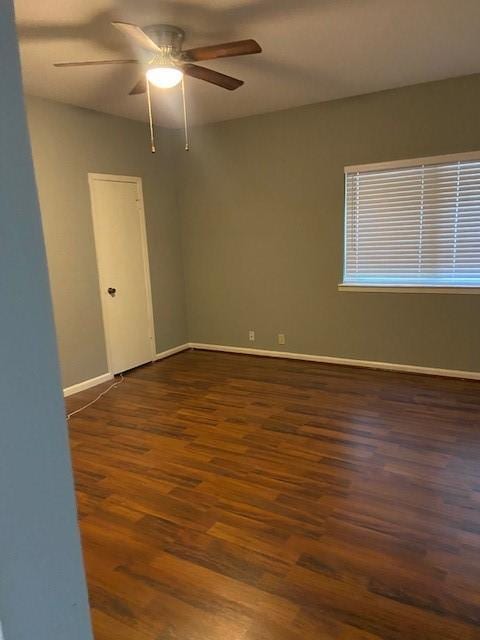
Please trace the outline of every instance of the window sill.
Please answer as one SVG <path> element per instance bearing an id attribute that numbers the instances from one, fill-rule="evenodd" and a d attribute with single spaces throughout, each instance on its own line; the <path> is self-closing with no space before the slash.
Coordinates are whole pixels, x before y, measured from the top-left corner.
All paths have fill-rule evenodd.
<path id="1" fill-rule="evenodd" d="M 342 292 L 362 292 L 385 293 L 418 293 L 422 294 L 429 293 L 458 294 L 480 294 L 480 286 L 451 286 L 439 285 L 435 286 L 427 285 L 424 286 L 420 285 L 376 285 L 339 284 L 337 289 Z"/>

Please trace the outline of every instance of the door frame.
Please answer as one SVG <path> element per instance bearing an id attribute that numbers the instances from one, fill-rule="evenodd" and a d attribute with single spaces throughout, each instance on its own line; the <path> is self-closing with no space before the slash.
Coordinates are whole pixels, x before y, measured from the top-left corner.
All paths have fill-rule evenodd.
<path id="1" fill-rule="evenodd" d="M 98 212 L 95 207 L 94 186 L 94 181 L 117 182 L 127 182 L 136 184 L 137 194 L 137 206 L 139 214 L 141 238 L 147 301 L 147 312 L 150 336 L 152 363 L 156 357 L 156 343 L 154 323 L 151 281 L 145 215 L 142 181 L 140 177 L 88 172 L 88 179 L 95 250 L 96 263 L 104 333 L 108 369 L 108 373 L 112 374 L 112 365 L 111 344 L 107 317 L 106 299 L 103 293 L 106 288 L 107 283 L 102 282 L 102 276 L 99 263 L 99 251 L 97 239 L 98 231 Z"/>

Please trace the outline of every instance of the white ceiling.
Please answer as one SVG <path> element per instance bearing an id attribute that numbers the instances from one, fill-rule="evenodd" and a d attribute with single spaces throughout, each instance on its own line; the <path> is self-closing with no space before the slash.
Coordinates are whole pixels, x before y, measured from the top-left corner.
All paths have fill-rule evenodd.
<path id="1" fill-rule="evenodd" d="M 168 22 L 182 27 L 187 32 L 185 47 L 253 37 L 262 45 L 264 52 L 259 55 L 216 61 L 204 64 L 244 80 L 247 84 L 233 93 L 194 79 L 187 79 L 187 90 L 192 120 L 198 123 L 223 120 L 444 78 L 480 72 L 480 0 L 54 0 L 15 0 L 25 88 L 27 93 L 139 120 L 146 120 L 145 96 L 128 96 L 141 71 L 133 65 L 118 67 L 54 68 L 52 62 L 128 57 L 135 54 L 125 37 L 109 25 L 113 19 L 145 25 Z M 181 102 L 179 88 L 167 91 L 155 90 L 156 121 L 163 126 L 178 126 Z"/>

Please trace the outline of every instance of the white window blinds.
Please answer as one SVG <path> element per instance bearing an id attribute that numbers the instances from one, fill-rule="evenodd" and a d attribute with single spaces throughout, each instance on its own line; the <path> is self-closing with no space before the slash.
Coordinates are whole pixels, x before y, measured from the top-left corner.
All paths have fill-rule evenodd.
<path id="1" fill-rule="evenodd" d="M 464 154 L 454 156 L 388 164 L 346 168 L 345 260 L 344 269 L 344 284 L 375 285 L 480 286 L 480 154 Z"/>

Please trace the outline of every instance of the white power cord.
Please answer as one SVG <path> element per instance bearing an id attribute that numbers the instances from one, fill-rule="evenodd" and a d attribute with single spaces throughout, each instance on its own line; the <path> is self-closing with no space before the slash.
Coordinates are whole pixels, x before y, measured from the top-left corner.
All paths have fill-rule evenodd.
<path id="1" fill-rule="evenodd" d="M 91 406 L 104 396 L 111 390 L 117 387 L 124 382 L 124 376 L 120 373 L 120 380 L 114 383 L 101 393 L 93 400 L 85 405 L 74 411 L 68 414 L 66 418 L 68 421 L 73 416 L 79 413 L 87 408 Z"/>

